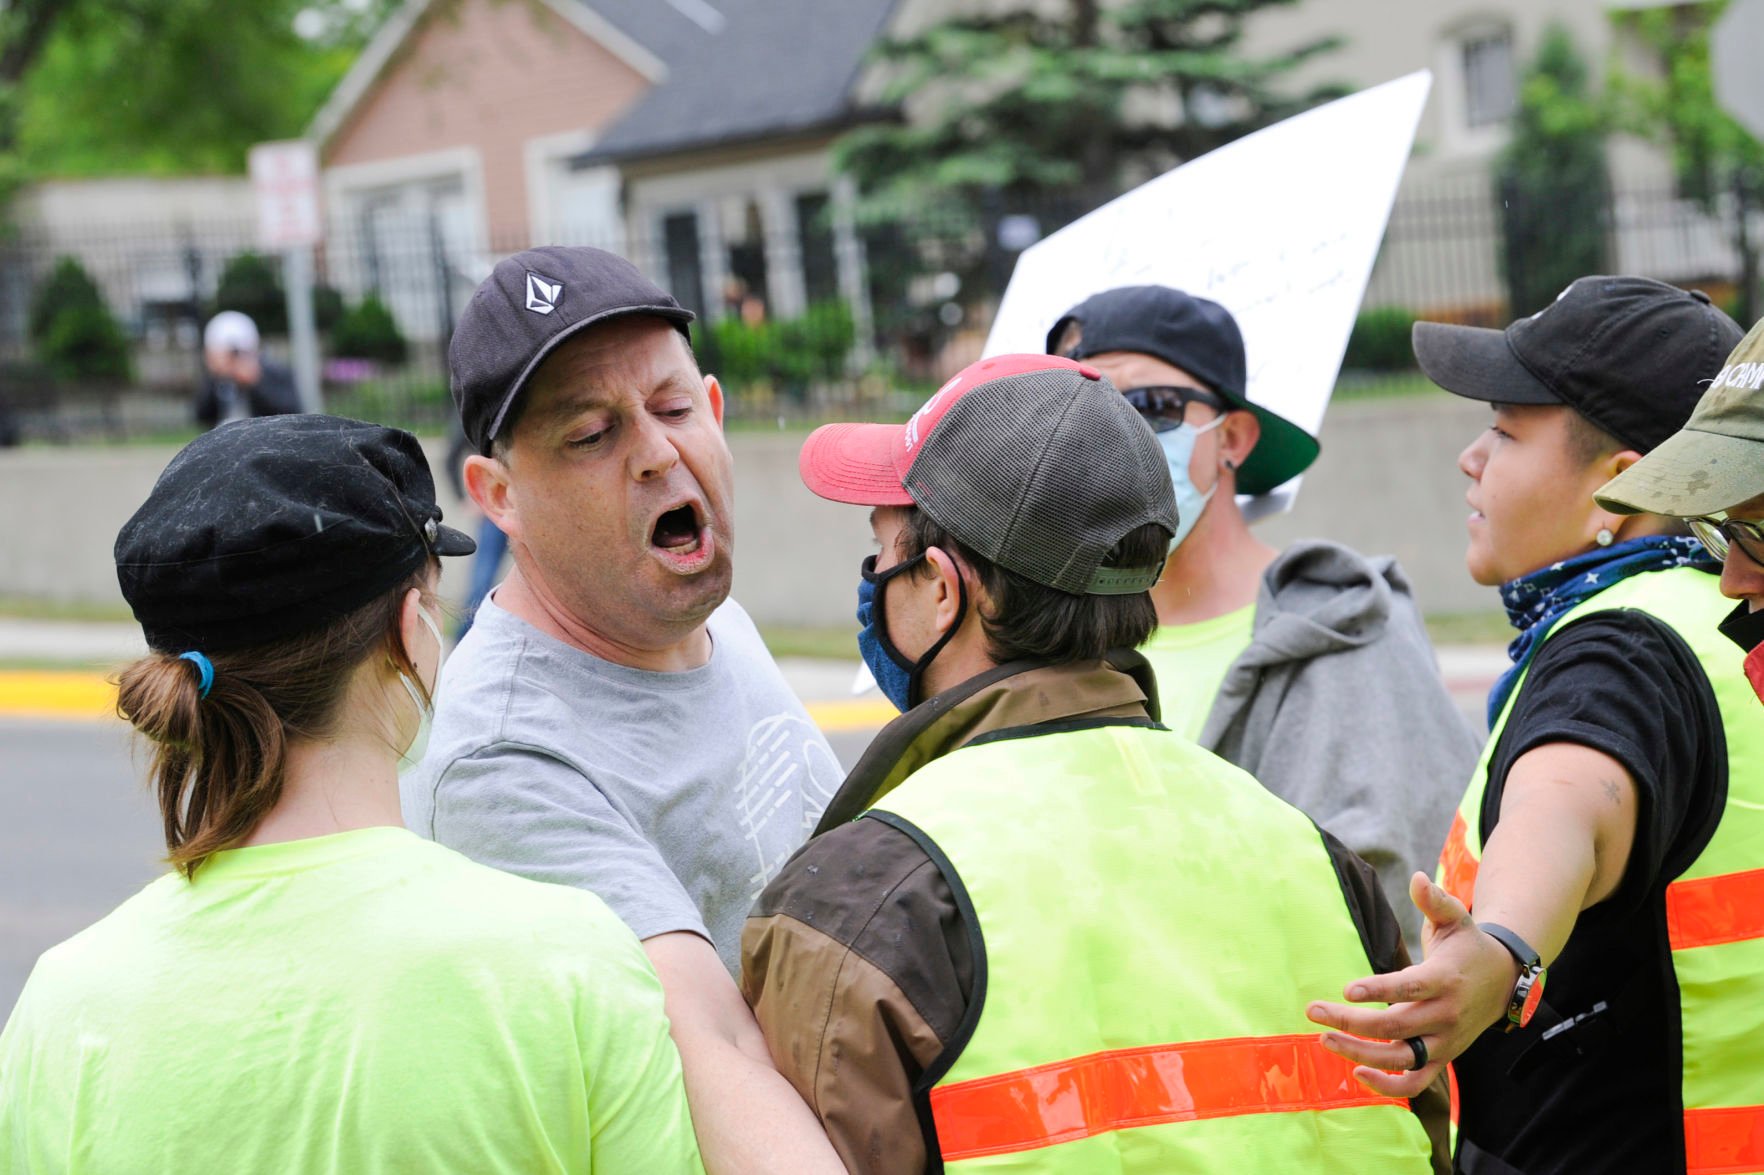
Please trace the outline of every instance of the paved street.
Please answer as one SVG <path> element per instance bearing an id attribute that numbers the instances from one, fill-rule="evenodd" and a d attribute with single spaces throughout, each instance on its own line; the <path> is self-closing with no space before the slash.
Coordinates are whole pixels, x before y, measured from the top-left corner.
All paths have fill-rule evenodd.
<path id="1" fill-rule="evenodd" d="M 118 721 L 32 721 L 0 717 L 0 1022 L 9 1013 L 38 954 L 102 916 L 161 872 L 163 844 L 156 807 L 143 782 L 146 761 L 134 762 L 128 728 Z M 828 736 L 841 760 L 849 766 L 869 743 L 869 731 L 835 731 Z"/>

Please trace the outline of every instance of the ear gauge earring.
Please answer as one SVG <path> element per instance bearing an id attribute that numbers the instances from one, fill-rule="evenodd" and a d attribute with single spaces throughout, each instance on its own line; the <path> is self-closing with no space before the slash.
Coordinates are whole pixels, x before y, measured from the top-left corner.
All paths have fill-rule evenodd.
<path id="1" fill-rule="evenodd" d="M 1595 537 L 1596 544 L 1601 547 L 1608 547 L 1614 542 L 1614 533 L 1607 527 L 1599 529 Z"/>

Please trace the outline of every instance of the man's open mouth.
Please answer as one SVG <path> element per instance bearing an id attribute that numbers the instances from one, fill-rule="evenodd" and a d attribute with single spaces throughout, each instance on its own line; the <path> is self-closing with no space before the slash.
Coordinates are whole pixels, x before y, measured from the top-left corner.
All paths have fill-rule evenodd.
<path id="1" fill-rule="evenodd" d="M 706 534 L 694 503 L 686 502 L 661 514 L 654 525 L 651 537 L 652 546 L 672 562 L 687 560 L 705 548 Z"/>

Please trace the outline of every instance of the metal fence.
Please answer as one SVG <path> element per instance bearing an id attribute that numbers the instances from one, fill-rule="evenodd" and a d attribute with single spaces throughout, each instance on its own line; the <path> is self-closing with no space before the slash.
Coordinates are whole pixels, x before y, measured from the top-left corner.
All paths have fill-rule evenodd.
<path id="1" fill-rule="evenodd" d="M 791 232 L 712 236 L 690 215 L 668 219 L 654 238 L 636 238 L 614 230 L 567 232 L 555 243 L 599 245 L 626 254 L 702 316 L 693 338 L 704 367 L 723 377 L 733 419 L 808 420 L 852 413 L 873 417 L 909 412 L 945 376 L 978 356 L 1017 251 L 1083 210 L 1072 207 L 993 213 L 957 223 L 923 220 L 860 228 L 805 198 Z M 219 307 L 234 306 L 258 318 L 272 360 L 288 356 L 278 260 L 254 256 L 250 223 L 103 226 L 52 237 L 25 228 L 0 242 L 0 441 L 168 437 L 194 432 L 191 405 L 202 374 L 201 325 Z M 329 411 L 437 431 L 450 421 L 445 349 L 453 321 L 495 261 L 531 242 L 433 214 L 423 218 L 379 216 L 333 226 L 317 260 L 324 399 Z M 1505 239 L 1502 203 L 1486 182 L 1405 190 L 1393 211 L 1343 378 L 1347 392 L 1374 390 L 1407 360 L 1407 320 L 1419 316 L 1496 325 L 1509 319 L 1506 268 L 1526 264 Z M 1665 191 L 1615 192 L 1602 228 L 1608 271 L 1638 273 L 1702 288 L 1738 309 L 1745 261 L 1741 218 L 1731 197 L 1706 206 Z M 82 373 L 78 346 L 46 341 L 43 303 L 63 258 L 73 258 L 95 286 L 113 322 L 126 373 Z"/>

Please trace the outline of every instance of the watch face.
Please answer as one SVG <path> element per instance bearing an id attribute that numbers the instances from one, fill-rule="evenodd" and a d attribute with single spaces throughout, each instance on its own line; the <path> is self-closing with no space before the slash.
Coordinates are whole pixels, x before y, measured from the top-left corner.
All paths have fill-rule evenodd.
<path id="1" fill-rule="evenodd" d="M 1530 1021 L 1541 1003 L 1545 980 L 1545 972 L 1538 970 L 1525 995 L 1518 1022 L 1518 1027 L 1524 1028 Z"/>

